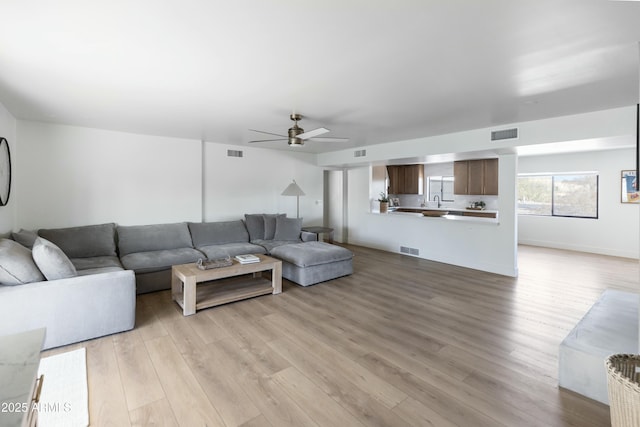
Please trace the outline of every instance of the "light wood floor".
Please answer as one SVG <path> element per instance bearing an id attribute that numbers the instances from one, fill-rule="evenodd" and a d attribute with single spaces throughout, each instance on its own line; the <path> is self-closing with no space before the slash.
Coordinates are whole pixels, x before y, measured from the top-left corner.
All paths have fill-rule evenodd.
<path id="1" fill-rule="evenodd" d="M 304 289 L 285 281 L 283 292 L 201 311 L 184 318 L 166 290 L 137 297 L 137 322 L 135 330 L 45 352 L 45 356 L 86 345 L 87 355 L 91 425 L 270 426 L 582 426 L 609 426 L 608 407 L 557 387 L 557 355 L 559 343 L 606 287 L 638 292 L 638 261 L 524 246 L 519 249 L 520 278 L 515 279 L 349 245 L 354 252 L 354 275 Z"/>

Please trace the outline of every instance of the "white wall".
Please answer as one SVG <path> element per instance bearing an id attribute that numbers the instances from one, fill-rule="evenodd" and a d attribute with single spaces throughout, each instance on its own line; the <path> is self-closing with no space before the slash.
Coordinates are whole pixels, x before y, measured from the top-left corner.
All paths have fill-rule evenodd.
<path id="1" fill-rule="evenodd" d="M 519 173 L 599 171 L 599 219 L 589 219 L 535 216 L 519 215 L 518 235 L 519 243 L 634 258 L 638 258 L 640 253 L 640 245 L 638 237 L 640 233 L 639 220 L 639 204 L 620 204 L 621 192 L 621 171 L 635 169 L 635 149 L 619 149 L 621 150 L 598 151 L 569 154 L 557 154 L 550 156 L 541 156 L 521 157 L 519 161 Z"/>
<path id="2" fill-rule="evenodd" d="M 378 200 L 382 192 L 387 195 L 388 186 L 386 185 L 388 176 L 386 166 L 372 166 L 371 171 L 371 181 L 369 189 L 370 210 L 379 212 L 380 204 Z"/>
<path id="3" fill-rule="evenodd" d="M 296 197 L 280 195 L 293 179 L 306 194 L 300 198 L 300 214 L 304 225 L 323 225 L 323 170 L 315 165 L 315 155 L 293 151 L 281 151 L 259 148 L 237 146 L 213 143 L 205 143 L 204 221 L 230 220 L 242 218 L 245 213 L 285 213 L 290 217 L 296 217 Z M 243 150 L 243 157 L 228 157 L 226 152 L 230 150 Z"/>
<path id="4" fill-rule="evenodd" d="M 13 181 L 9 202 L 6 206 L 0 207 L 0 235 L 5 235 L 12 231 L 15 226 L 16 216 L 15 174 L 17 167 L 16 163 L 17 157 L 16 120 L 1 103 L 0 106 L 0 137 L 4 137 L 8 142 L 12 157 L 13 175 Z"/>
<path id="5" fill-rule="evenodd" d="M 18 194 L 18 226 L 24 228 L 64 227 L 111 222 L 127 225 L 199 220 L 201 216 L 201 166 L 199 141 L 151 136 L 25 121 L 18 121 L 18 134 L 20 152 Z"/>
<path id="6" fill-rule="evenodd" d="M 343 176 L 345 172 L 340 170 L 325 171 L 325 183 L 326 187 L 325 192 L 325 218 L 324 225 L 334 229 L 334 240 L 341 243 L 345 242 L 345 237 L 343 232 L 344 224 L 344 210 L 345 206 L 343 186 L 344 182 Z"/>
<path id="7" fill-rule="evenodd" d="M 238 146 L 202 142 L 193 140 L 143 135 L 26 121 L 17 121 L 20 157 L 17 191 L 17 222 L 12 228 L 35 228 L 60 227 L 113 222 L 124 225 L 206 220 L 211 221 L 242 218 L 244 213 L 283 212 L 294 218 L 296 214 L 296 198 L 280 195 L 293 178 L 307 194 L 300 199 L 300 212 L 305 224 L 321 225 L 323 213 L 323 188 L 322 169 L 315 166 L 315 155 L 311 154 L 243 147 L 244 158 L 227 157 L 227 149 L 237 150 Z"/>

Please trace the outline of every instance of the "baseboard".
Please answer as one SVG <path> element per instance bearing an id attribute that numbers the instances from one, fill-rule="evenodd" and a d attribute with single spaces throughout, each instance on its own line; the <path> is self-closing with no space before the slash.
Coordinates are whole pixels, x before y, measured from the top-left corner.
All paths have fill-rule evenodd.
<path id="1" fill-rule="evenodd" d="M 566 250 L 611 256 L 635 259 L 640 259 L 640 254 L 611 248 L 591 247 L 592 246 L 579 245 L 563 242 L 556 242 L 525 239 L 519 239 L 518 244 Z"/>

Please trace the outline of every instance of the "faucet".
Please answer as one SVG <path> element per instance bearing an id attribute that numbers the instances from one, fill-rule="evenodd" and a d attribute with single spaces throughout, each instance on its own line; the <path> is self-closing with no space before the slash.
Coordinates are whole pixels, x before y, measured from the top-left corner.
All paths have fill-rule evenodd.
<path id="1" fill-rule="evenodd" d="M 437 198 L 437 207 L 440 208 L 441 206 L 440 197 L 437 195 L 434 196 L 434 200 L 435 202 Z"/>

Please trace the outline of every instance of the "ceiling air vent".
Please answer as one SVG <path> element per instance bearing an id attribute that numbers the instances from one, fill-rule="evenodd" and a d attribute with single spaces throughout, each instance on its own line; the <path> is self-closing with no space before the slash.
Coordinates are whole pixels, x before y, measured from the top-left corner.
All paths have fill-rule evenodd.
<path id="1" fill-rule="evenodd" d="M 366 156 L 366 150 L 358 150 L 354 151 L 354 157 L 362 157 Z"/>
<path id="2" fill-rule="evenodd" d="M 510 128 L 512 129 L 508 129 L 493 131 L 491 133 L 491 141 L 496 141 L 512 139 L 518 139 L 518 128 Z"/>
<path id="3" fill-rule="evenodd" d="M 243 157 L 243 151 L 239 150 L 227 150 L 227 156 L 230 157 Z"/>

